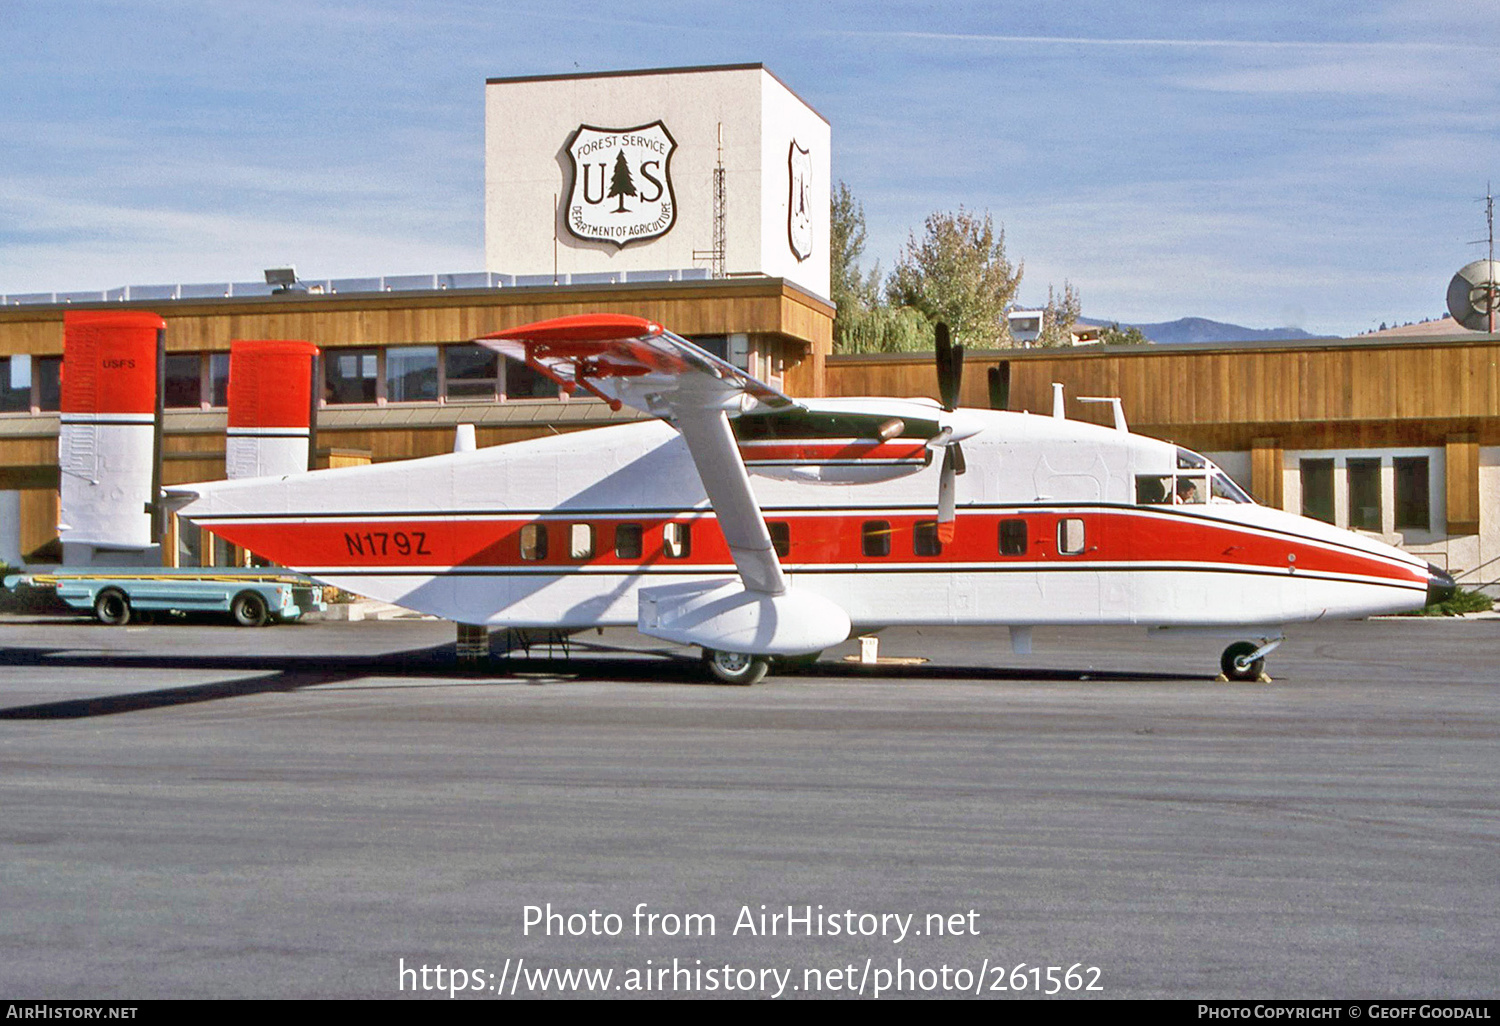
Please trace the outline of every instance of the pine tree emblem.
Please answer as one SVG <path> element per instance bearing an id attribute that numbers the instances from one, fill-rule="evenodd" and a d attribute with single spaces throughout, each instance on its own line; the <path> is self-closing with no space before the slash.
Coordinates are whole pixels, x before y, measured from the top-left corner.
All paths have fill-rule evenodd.
<path id="1" fill-rule="evenodd" d="M 619 205 L 616 209 L 615 213 L 623 213 L 627 211 L 624 205 L 626 195 L 634 197 L 637 193 L 623 149 L 617 152 L 617 154 L 607 197 L 619 197 Z"/>

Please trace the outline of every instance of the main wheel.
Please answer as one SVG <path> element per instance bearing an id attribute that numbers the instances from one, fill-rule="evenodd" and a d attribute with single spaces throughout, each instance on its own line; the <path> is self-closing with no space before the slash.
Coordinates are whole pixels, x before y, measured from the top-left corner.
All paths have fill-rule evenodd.
<path id="1" fill-rule="evenodd" d="M 1224 651 L 1221 657 L 1221 670 L 1229 680 L 1252 681 L 1258 680 L 1264 669 L 1264 656 L 1245 663 L 1246 658 L 1260 647 L 1249 640 L 1230 644 Z"/>
<path id="2" fill-rule="evenodd" d="M 769 662 L 763 657 L 745 653 L 705 650 L 704 654 L 705 660 L 713 676 L 721 682 L 728 684 L 746 686 L 755 684 L 765 677 L 769 668 Z"/>
<path id="3" fill-rule="evenodd" d="M 94 614 L 101 624 L 115 626 L 121 626 L 129 623 L 131 618 L 131 606 L 125 594 L 118 589 L 108 588 L 98 594 L 94 603 Z"/>
<path id="4" fill-rule="evenodd" d="M 235 597 L 231 605 L 231 614 L 237 625 L 245 627 L 259 627 L 265 625 L 269 618 L 266 602 L 259 594 L 252 592 L 243 592 Z"/>

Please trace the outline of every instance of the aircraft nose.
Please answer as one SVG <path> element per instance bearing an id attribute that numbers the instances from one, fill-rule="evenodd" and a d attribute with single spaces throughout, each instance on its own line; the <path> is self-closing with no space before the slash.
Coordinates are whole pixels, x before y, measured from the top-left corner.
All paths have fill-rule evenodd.
<path id="1" fill-rule="evenodd" d="M 1457 585 L 1453 578 L 1446 572 L 1429 563 L 1429 579 L 1427 591 L 1427 604 L 1431 605 L 1446 601 L 1456 595 Z"/>

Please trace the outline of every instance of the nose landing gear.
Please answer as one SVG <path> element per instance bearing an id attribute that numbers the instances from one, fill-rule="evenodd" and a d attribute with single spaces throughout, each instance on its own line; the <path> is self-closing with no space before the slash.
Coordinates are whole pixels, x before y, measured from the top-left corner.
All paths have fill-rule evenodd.
<path id="1" fill-rule="evenodd" d="M 1270 682 L 1271 678 L 1264 673 L 1265 656 L 1281 644 L 1284 639 L 1279 637 L 1258 643 L 1251 641 L 1238 641 L 1228 646 L 1221 655 L 1221 681 L 1253 681 Z"/>

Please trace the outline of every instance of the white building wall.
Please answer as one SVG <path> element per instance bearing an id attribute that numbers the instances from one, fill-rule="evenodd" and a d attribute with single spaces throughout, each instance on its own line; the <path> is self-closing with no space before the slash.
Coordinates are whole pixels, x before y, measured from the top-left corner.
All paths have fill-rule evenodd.
<path id="1" fill-rule="evenodd" d="M 722 124 L 726 191 L 726 272 L 783 276 L 822 297 L 829 294 L 829 124 L 762 67 L 748 66 L 515 80 L 491 80 L 486 89 L 485 260 L 489 271 L 524 276 L 603 274 L 708 268 L 713 238 L 713 181 Z M 677 208 L 677 222 L 661 237 L 624 244 L 579 239 L 568 231 L 565 216 L 574 174 L 566 146 L 581 124 L 608 129 L 634 128 L 660 120 L 677 144 L 670 159 L 671 186 Z M 800 263 L 790 254 L 786 236 L 787 148 L 794 133 L 814 154 L 817 215 L 815 256 Z"/>

